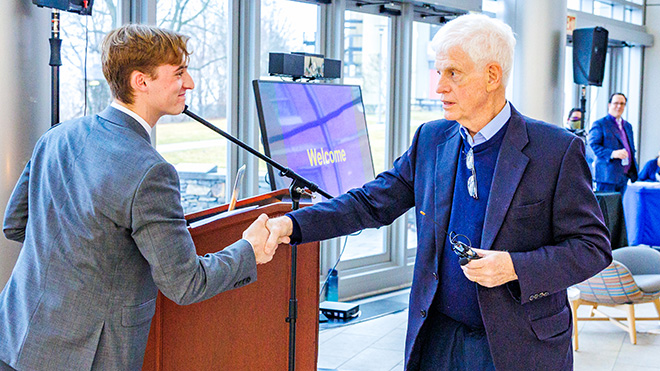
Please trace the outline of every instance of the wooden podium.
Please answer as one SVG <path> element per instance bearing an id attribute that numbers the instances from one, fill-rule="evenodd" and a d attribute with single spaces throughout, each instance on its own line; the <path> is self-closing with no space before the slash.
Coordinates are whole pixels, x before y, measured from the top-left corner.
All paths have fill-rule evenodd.
<path id="1" fill-rule="evenodd" d="M 202 302 L 186 306 L 179 306 L 159 293 L 142 369 L 159 371 L 174 370 L 288 370 L 288 360 L 289 324 L 285 321 L 288 316 L 288 305 L 290 289 L 290 246 L 281 244 L 271 262 L 258 266 L 257 281 L 238 289 L 228 291 Z M 234 213 L 222 215 L 227 209 L 227 205 L 187 215 L 190 231 L 199 255 L 218 251 L 241 238 L 243 232 L 262 212 L 271 217 L 280 216 L 291 210 L 291 204 L 281 200 L 288 195 L 288 190 L 281 190 L 239 201 Z M 319 294 L 319 242 L 298 245 L 297 284 L 298 313 L 296 337 L 296 370 L 317 370 Z"/>

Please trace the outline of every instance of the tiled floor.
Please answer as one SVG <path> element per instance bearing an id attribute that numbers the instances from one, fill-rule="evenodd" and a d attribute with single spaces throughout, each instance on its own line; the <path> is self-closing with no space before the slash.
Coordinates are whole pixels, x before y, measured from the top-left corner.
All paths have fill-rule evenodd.
<path id="1" fill-rule="evenodd" d="M 320 331 L 318 370 L 359 371 L 376 371 L 403 370 L 403 358 L 407 319 L 407 310 L 353 325 Z M 574 353 L 576 371 L 608 370 L 619 371 L 643 371 L 660 370 L 660 321 L 637 321 L 637 345 L 632 345 L 626 332 L 611 323 L 604 321 L 581 322 L 578 324 L 580 350 Z M 654 304 L 642 304 L 635 307 L 638 317 L 656 315 Z M 579 308 L 579 316 L 587 316 L 589 308 L 585 306 Z"/>

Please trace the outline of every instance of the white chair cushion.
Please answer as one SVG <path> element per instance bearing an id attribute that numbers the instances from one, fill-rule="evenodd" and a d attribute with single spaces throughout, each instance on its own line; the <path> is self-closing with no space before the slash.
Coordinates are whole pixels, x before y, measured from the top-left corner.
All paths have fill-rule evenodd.
<path id="1" fill-rule="evenodd" d="M 641 274 L 639 275 L 633 275 L 633 278 L 640 289 L 642 291 L 645 293 L 650 293 L 660 291 L 660 274 Z"/>

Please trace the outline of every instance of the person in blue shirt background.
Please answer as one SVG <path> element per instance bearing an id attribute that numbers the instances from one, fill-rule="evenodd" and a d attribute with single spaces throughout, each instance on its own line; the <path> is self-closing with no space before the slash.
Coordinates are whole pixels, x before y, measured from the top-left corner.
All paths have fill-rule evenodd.
<path id="1" fill-rule="evenodd" d="M 643 168 L 639 174 L 639 179 L 637 180 L 644 181 L 649 181 L 660 182 L 660 151 L 657 156 L 646 163 Z"/>
<path id="2" fill-rule="evenodd" d="M 566 129 L 573 133 L 582 139 L 586 145 L 587 139 L 587 133 L 584 127 L 584 115 L 583 111 L 579 108 L 572 108 L 569 112 L 566 123 Z M 593 177 L 594 171 L 593 164 L 596 156 L 591 147 L 587 145 L 585 148 L 585 157 L 590 169 Z"/>

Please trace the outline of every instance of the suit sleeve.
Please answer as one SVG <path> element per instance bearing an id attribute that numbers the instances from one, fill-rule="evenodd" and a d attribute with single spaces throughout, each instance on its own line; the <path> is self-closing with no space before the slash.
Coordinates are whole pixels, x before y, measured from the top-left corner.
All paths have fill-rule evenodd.
<path id="1" fill-rule="evenodd" d="M 203 256 L 198 256 L 192 239 L 186 225 L 180 201 L 179 184 L 178 177 L 173 166 L 167 163 L 159 163 L 152 167 L 143 178 L 135 194 L 132 208 L 132 235 L 141 253 L 149 263 L 154 281 L 163 294 L 180 305 L 186 305 L 208 299 L 223 291 L 237 287 L 256 280 L 256 262 L 253 250 L 247 240 L 240 240 L 221 251 Z"/>
<path id="2" fill-rule="evenodd" d="M 584 159 L 584 145 L 580 139 L 574 138 L 563 157 L 553 199 L 552 228 L 555 244 L 524 252 L 512 252 L 511 256 L 515 270 L 519 278 L 520 292 L 523 303 L 534 294 L 545 292 L 550 293 L 558 292 L 593 276 L 609 265 L 612 259 L 608 230 L 604 224 L 601 211 L 591 188 L 591 179 L 588 167 Z"/>
<path id="3" fill-rule="evenodd" d="M 367 183 L 360 188 L 353 189 L 344 194 L 330 200 L 322 202 L 310 207 L 306 207 L 289 214 L 300 225 L 302 242 L 324 240 L 352 233 L 367 228 L 375 228 L 390 224 L 398 217 L 414 206 L 414 174 L 417 144 L 422 125 L 413 138 L 413 143 L 409 150 L 395 161 L 392 169 L 379 174 L 374 180 Z"/>
<path id="4" fill-rule="evenodd" d="M 604 135 L 605 135 L 603 127 L 601 123 L 597 121 L 591 128 L 589 132 L 588 139 L 588 144 L 591 148 L 596 156 L 598 158 L 605 161 L 610 161 L 613 150 L 604 146 Z"/>
<path id="5" fill-rule="evenodd" d="M 3 231 L 7 239 L 23 243 L 25 238 L 25 234 L 28 218 L 28 196 L 29 186 L 30 162 L 28 162 L 23 171 L 11 195 L 7 206 L 5 212 L 3 227 Z"/>

